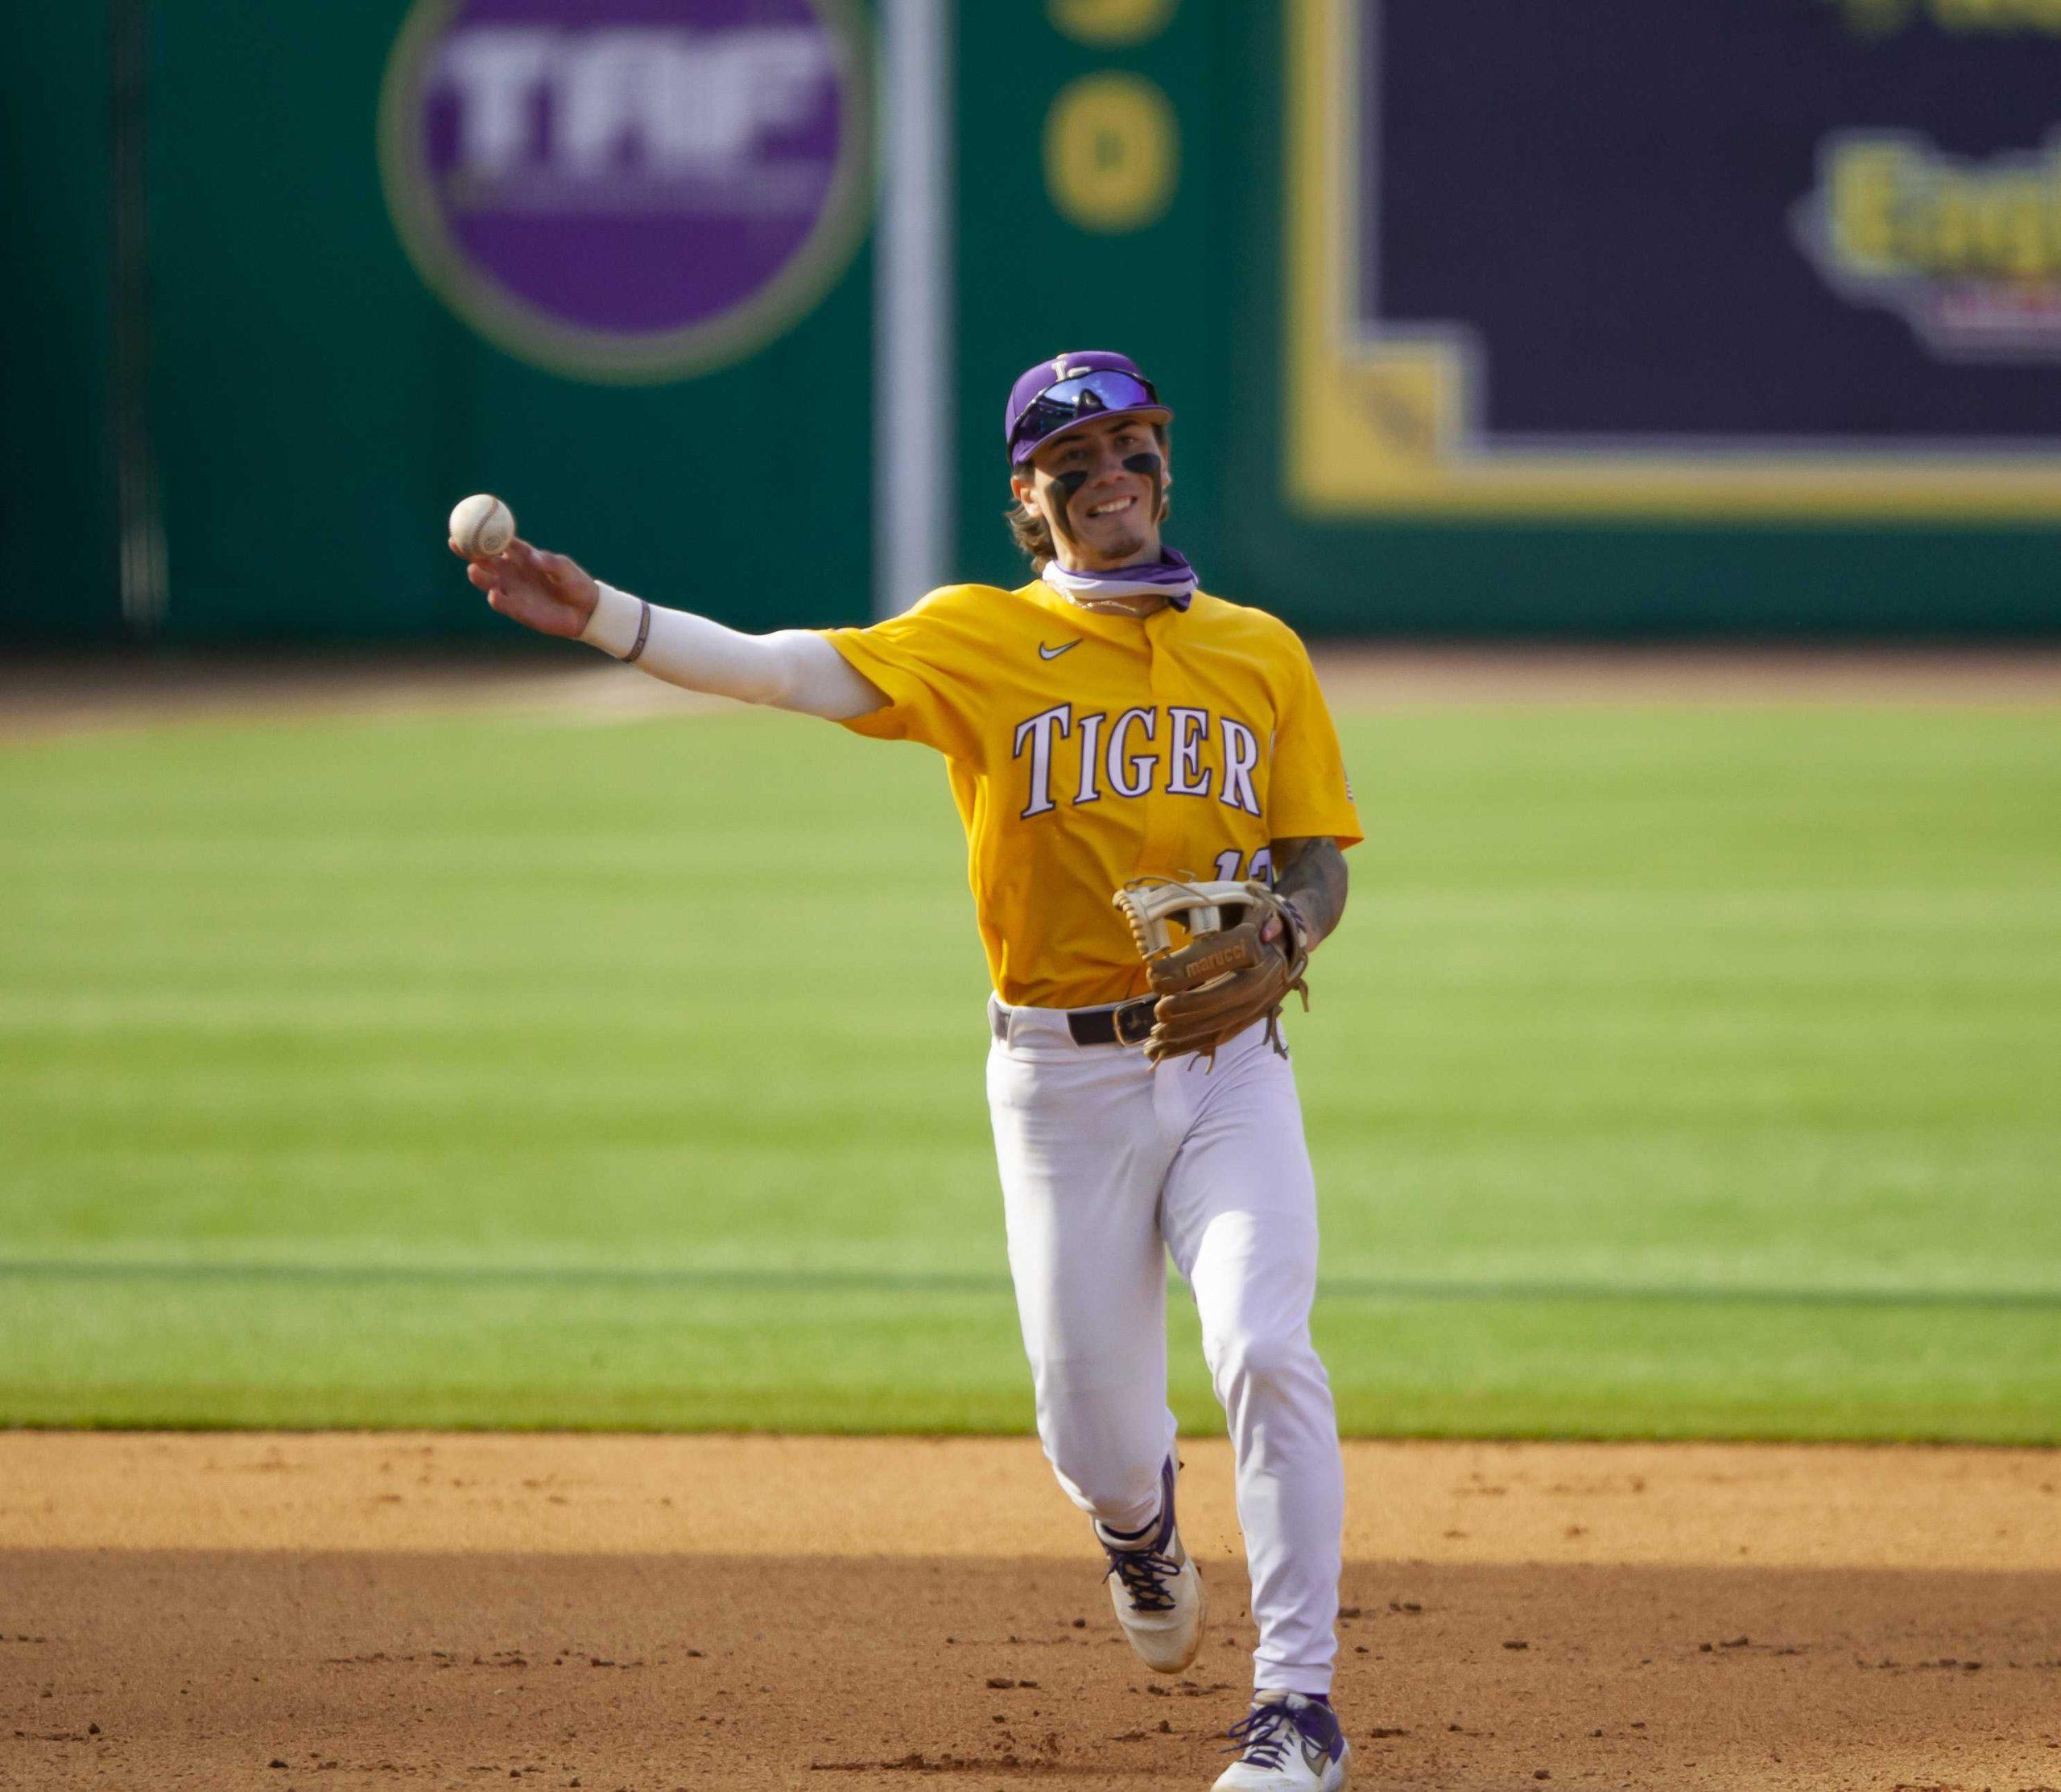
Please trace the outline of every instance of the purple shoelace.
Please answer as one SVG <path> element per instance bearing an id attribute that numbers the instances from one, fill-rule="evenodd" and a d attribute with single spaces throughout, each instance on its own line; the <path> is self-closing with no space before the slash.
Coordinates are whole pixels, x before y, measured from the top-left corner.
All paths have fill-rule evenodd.
<path id="1" fill-rule="evenodd" d="M 1111 1565 L 1105 1577 L 1114 1575 L 1122 1584 L 1134 1606 L 1142 1611 L 1163 1612 L 1174 1610 L 1176 1602 L 1164 1583 L 1178 1576 L 1181 1566 L 1169 1555 L 1154 1550 L 1106 1550 Z"/>
<path id="2" fill-rule="evenodd" d="M 1295 1729 L 1294 1715 L 1282 1702 L 1255 1705 L 1243 1720 L 1233 1724 L 1227 1733 L 1232 1746 L 1222 1752 L 1240 1753 L 1244 1761 L 1270 1769 L 1281 1767 L 1286 1758 L 1290 1741 L 1282 1731 Z"/>
<path id="3" fill-rule="evenodd" d="M 1244 1761 L 1269 1769 L 1278 1768 L 1286 1760 L 1292 1737 L 1299 1737 L 1320 1748 L 1328 1759 L 1334 1754 L 1337 1738 L 1335 1720 L 1326 1724 L 1332 1714 L 1327 1703 L 1313 1699 L 1299 1709 L 1292 1709 L 1284 1699 L 1255 1704 L 1227 1733 L 1232 1746 L 1223 1752 L 1241 1753 Z"/>

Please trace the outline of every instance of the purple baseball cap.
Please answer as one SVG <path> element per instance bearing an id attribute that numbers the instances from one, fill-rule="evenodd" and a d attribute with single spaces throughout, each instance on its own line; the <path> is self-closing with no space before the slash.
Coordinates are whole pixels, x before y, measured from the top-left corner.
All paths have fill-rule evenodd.
<path id="1" fill-rule="evenodd" d="M 1111 351 L 1089 351 L 1061 355 L 1036 364 L 1016 379 L 1006 408 L 1006 437 L 1011 466 L 1022 466 L 1043 443 L 1085 422 L 1110 415 L 1135 415 L 1156 424 L 1171 422 L 1173 412 L 1160 403 L 1154 388 L 1130 358 Z"/>

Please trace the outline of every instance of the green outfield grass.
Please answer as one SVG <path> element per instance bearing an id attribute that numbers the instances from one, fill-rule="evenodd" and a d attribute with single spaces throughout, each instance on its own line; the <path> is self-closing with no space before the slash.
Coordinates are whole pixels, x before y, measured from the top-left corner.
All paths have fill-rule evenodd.
<path id="1" fill-rule="evenodd" d="M 981 1092 L 984 986 L 956 826 L 936 760 L 799 720 L 737 712 L 606 725 L 511 716 L 190 725 L 0 747 L 0 1421 L 52 1424 L 408 1424 L 1014 1430 L 1029 1427 Z M 2054 711 L 1831 707 L 1435 708 L 1342 718 L 1366 823 L 1349 924 L 1317 962 L 1315 1010 L 1292 1029 L 1324 1201 L 1324 1287 L 1317 1324 L 1350 1431 L 2061 1439 L 2061 729 Z M 1176 1301 L 1176 1405 L 1190 1427 L 1216 1425 L 1185 1300 Z"/>

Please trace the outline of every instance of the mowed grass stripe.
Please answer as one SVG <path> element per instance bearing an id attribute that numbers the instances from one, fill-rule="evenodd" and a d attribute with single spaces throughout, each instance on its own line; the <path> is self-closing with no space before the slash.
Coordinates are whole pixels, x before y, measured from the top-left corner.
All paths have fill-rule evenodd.
<path id="1" fill-rule="evenodd" d="M 306 1282 L 339 1284 L 565 1286 L 747 1291 L 774 1294 L 853 1293 L 936 1296 L 1009 1292 L 1012 1286 L 1005 1274 L 762 1268 L 587 1265 L 429 1264 L 52 1259 L 0 1261 L 0 1283 L 12 1278 L 35 1281 Z M 1762 1286 L 1736 1284 L 1647 1285 L 1632 1282 L 1468 1282 L 1424 1278 L 1323 1278 L 1318 1282 L 1318 1302 L 1613 1303 L 1796 1307 L 1995 1308 L 2061 1311 L 2061 1288 L 2024 1287 L 1975 1289 L 1882 1286 Z M 1173 1278 L 1169 1298 L 1180 1299 L 1183 1285 Z"/>
<path id="2" fill-rule="evenodd" d="M 159 1281 L 126 1286 L 14 1280 L 0 1317 L 0 1408 L 19 1424 L 386 1426 L 949 1432 L 1026 1431 L 1032 1423 L 1028 1384 L 1006 1289 L 909 1295 L 906 1290 L 697 1288 L 609 1284 Z M 2051 1441 L 2061 1392 L 2061 1324 L 2050 1311 L 1572 1301 L 1467 1303 L 1320 1302 L 1315 1320 L 1344 1430 L 1355 1435 L 1810 1437 L 2034 1443 Z M 1190 1303 L 1170 1303 L 1171 1404 L 1190 1434 L 1221 1431 Z"/>
<path id="3" fill-rule="evenodd" d="M 143 1274 L 13 1276 L 0 1308 L 0 1416 L 28 1422 L 789 1424 L 963 1429 L 1027 1424 L 981 1086 L 982 981 L 958 838 L 935 760 L 787 718 L 720 713 L 594 731 L 503 718 L 192 728 L 0 749 L 0 1247 L 19 1262 L 146 1265 Z M 1318 1316 L 1349 1429 L 2051 1439 L 2061 1427 L 2061 1341 L 2047 1290 L 2061 1286 L 2061 736 L 2049 711 L 1639 707 L 1349 715 L 1342 722 L 1368 828 L 1349 924 L 1319 960 L 1315 1010 L 1292 1028 L 1324 1203 L 1325 1291 Z M 253 1279 L 258 1262 L 349 1265 L 344 1278 Z M 181 1282 L 155 1265 L 225 1265 Z"/>

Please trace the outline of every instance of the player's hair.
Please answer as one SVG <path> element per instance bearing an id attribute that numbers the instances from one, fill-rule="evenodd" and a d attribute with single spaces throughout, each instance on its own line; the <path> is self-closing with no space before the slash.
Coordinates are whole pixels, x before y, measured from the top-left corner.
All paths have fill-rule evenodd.
<path id="1" fill-rule="evenodd" d="M 1016 547 L 1030 559 L 1035 573 L 1040 574 L 1056 555 L 1049 522 L 1041 512 L 1022 502 L 1013 501 L 1005 511 L 1005 518 Z M 1154 431 L 1164 453 L 1167 438 L 1167 425 L 1154 424 Z M 1170 513 L 1171 503 L 1163 493 L 1159 521 L 1163 522 Z"/>
<path id="2" fill-rule="evenodd" d="M 1055 557 L 1055 547 L 1048 521 L 1042 514 L 1021 502 L 1013 501 L 1005 513 L 1006 520 L 1015 546 L 1030 559 L 1035 574 L 1041 574 Z"/>

